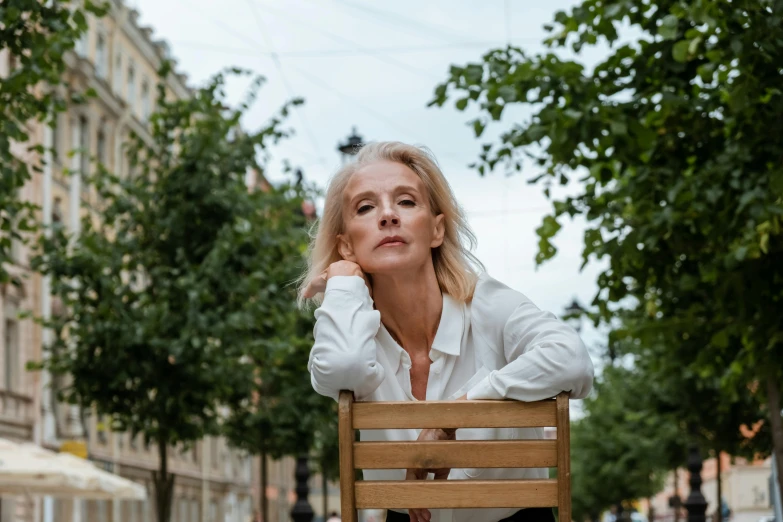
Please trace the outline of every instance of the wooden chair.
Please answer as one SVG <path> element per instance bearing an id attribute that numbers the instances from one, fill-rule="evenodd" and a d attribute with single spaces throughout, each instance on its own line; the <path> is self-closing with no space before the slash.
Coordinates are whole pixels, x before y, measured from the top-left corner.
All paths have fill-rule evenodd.
<path id="1" fill-rule="evenodd" d="M 571 522 L 570 447 L 569 403 L 568 393 L 562 393 L 554 399 L 528 403 L 511 401 L 355 402 L 351 391 L 341 391 L 339 403 L 339 430 L 340 476 L 342 518 L 343 522 L 357 522 L 357 509 L 384 508 L 423 508 L 558 507 L 559 522 Z M 355 442 L 355 429 L 454 428 L 490 428 L 494 427 L 557 427 L 557 440 L 533 440 L 405 442 Z M 557 466 L 557 479 L 524 480 L 355 481 L 355 469 L 459 468 L 524 468 Z"/>

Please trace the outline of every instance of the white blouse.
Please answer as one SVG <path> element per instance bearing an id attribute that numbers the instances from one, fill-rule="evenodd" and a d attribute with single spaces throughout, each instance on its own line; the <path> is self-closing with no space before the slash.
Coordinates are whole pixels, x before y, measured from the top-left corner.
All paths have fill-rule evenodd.
<path id="1" fill-rule="evenodd" d="M 461 303 L 444 294 L 441 318 L 430 352 L 431 362 L 425 400 L 452 400 L 467 394 L 468 399 L 507 399 L 534 401 L 550 398 L 563 391 L 570 391 L 572 399 L 585 398 L 593 385 L 593 364 L 578 334 L 552 314 L 540 310 L 522 294 L 483 274 L 479 278 L 472 303 Z M 363 279 L 358 276 L 335 276 L 328 280 L 322 305 L 316 310 L 315 341 L 308 363 L 313 388 L 319 393 L 337 400 L 340 390 L 352 390 L 358 401 L 413 401 L 410 377 L 411 360 L 407 353 L 391 336 L 381 322 L 380 312 L 376 310 Z M 448 479 L 489 479 L 548 478 L 548 470 L 539 468 L 491 469 L 452 469 Z M 516 512 L 514 508 L 492 509 L 433 509 L 431 522 L 498 521 Z M 543 439 L 543 428 L 457 429 L 457 440 Z M 361 441 L 416 441 L 420 431 L 415 429 L 361 430 Z M 363 470 L 365 480 L 403 480 L 406 470 Z"/>

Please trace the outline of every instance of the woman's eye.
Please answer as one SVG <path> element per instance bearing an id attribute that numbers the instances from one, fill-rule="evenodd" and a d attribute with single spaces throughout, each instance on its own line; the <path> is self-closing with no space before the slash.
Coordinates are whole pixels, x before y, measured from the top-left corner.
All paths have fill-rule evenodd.
<path id="1" fill-rule="evenodd" d="M 406 200 L 402 200 L 400 203 L 401 205 L 410 206 L 414 206 L 415 204 L 415 202 L 411 200 L 407 199 Z"/>
<path id="2" fill-rule="evenodd" d="M 358 213 L 361 214 L 365 213 L 366 212 L 372 208 L 372 206 L 370 205 L 363 205 L 358 208 Z"/>

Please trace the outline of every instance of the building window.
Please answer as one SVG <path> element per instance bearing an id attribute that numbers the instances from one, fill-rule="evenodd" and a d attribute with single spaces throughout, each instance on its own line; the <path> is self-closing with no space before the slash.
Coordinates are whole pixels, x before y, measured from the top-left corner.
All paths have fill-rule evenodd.
<path id="1" fill-rule="evenodd" d="M 208 522 L 218 522 L 218 506 L 216 501 L 214 500 L 210 500 L 209 505 L 209 517 Z"/>
<path id="2" fill-rule="evenodd" d="M 76 41 L 74 51 L 81 57 L 86 57 L 87 53 L 89 30 L 88 28 L 86 31 L 81 34 L 80 38 Z"/>
<path id="3" fill-rule="evenodd" d="M 201 516 L 200 509 L 201 507 L 199 501 L 195 499 L 191 500 L 190 514 L 191 522 L 201 522 Z"/>
<path id="4" fill-rule="evenodd" d="M 108 501 L 104 500 L 96 500 L 96 508 L 97 522 L 108 522 L 109 518 L 108 511 Z"/>
<path id="5" fill-rule="evenodd" d="M 113 75 L 112 88 L 116 94 L 121 94 L 122 76 L 122 56 L 120 51 L 117 51 L 115 55 L 115 59 L 113 71 Z"/>
<path id="6" fill-rule="evenodd" d="M 53 204 L 52 216 L 52 220 L 54 224 L 61 224 L 63 219 L 62 200 L 60 197 L 55 197 Z"/>
<path id="7" fill-rule="evenodd" d="M 5 309 L 4 361 L 4 388 L 9 391 L 17 391 L 19 386 L 18 378 L 20 372 L 18 371 L 19 353 L 19 325 L 16 306 L 11 302 L 7 302 Z"/>
<path id="8" fill-rule="evenodd" d="M 129 513 L 129 522 L 143 522 L 143 520 L 140 513 L 143 505 L 142 502 L 136 501 L 127 501 L 130 506 Z"/>
<path id="9" fill-rule="evenodd" d="M 59 124 L 59 115 L 55 114 L 52 119 L 51 127 L 52 137 L 51 147 L 52 149 L 52 157 L 54 165 L 61 165 L 60 156 L 60 138 L 59 133 L 60 129 Z"/>
<path id="10" fill-rule="evenodd" d="M 99 163 L 105 166 L 107 161 L 107 151 L 106 134 L 104 130 L 104 122 L 101 122 L 101 125 L 98 131 L 97 136 L 96 144 L 97 152 L 97 159 Z"/>
<path id="11" fill-rule="evenodd" d="M 128 105 L 132 108 L 135 107 L 136 101 L 135 73 L 135 69 L 131 60 L 128 66 L 127 79 L 127 87 L 126 91 L 127 101 Z"/>
<path id="12" fill-rule="evenodd" d="M 88 191 L 88 184 L 86 178 L 89 174 L 90 155 L 89 142 L 89 119 L 85 116 L 80 116 L 79 121 L 79 137 L 80 141 L 79 145 L 80 151 L 80 171 L 82 178 L 81 188 L 83 194 Z"/>
<path id="13" fill-rule="evenodd" d="M 3 496 L 0 506 L 0 517 L 3 521 L 8 520 L 15 520 L 17 516 L 16 503 L 16 498 L 9 496 Z"/>
<path id="14" fill-rule="evenodd" d="M 10 241 L 9 260 L 14 263 L 20 265 L 22 264 L 22 241 L 16 237 L 12 237 Z M 17 190 L 17 195 L 19 192 Z"/>
<path id="15" fill-rule="evenodd" d="M 145 78 L 142 83 L 141 91 L 142 117 L 142 121 L 147 122 L 151 114 L 151 95 L 148 81 Z"/>
<path id="16" fill-rule="evenodd" d="M 97 40 L 96 46 L 95 67 L 97 77 L 104 79 L 107 77 L 108 71 L 108 54 L 107 50 L 106 39 L 103 34 L 99 34 Z"/>
<path id="17" fill-rule="evenodd" d="M 188 500 L 184 498 L 180 498 L 179 503 L 179 509 L 178 517 L 180 522 L 190 522 L 188 516 Z"/>

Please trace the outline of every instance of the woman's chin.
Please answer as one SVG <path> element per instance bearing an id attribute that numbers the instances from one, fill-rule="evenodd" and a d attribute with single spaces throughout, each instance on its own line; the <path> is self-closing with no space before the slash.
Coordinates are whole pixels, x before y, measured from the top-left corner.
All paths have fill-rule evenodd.
<path id="1" fill-rule="evenodd" d="M 402 273 L 415 273 L 421 269 L 422 263 L 416 263 L 409 259 L 384 259 L 362 265 L 360 262 L 360 266 L 364 272 L 375 276 L 394 275 L 398 275 Z"/>

